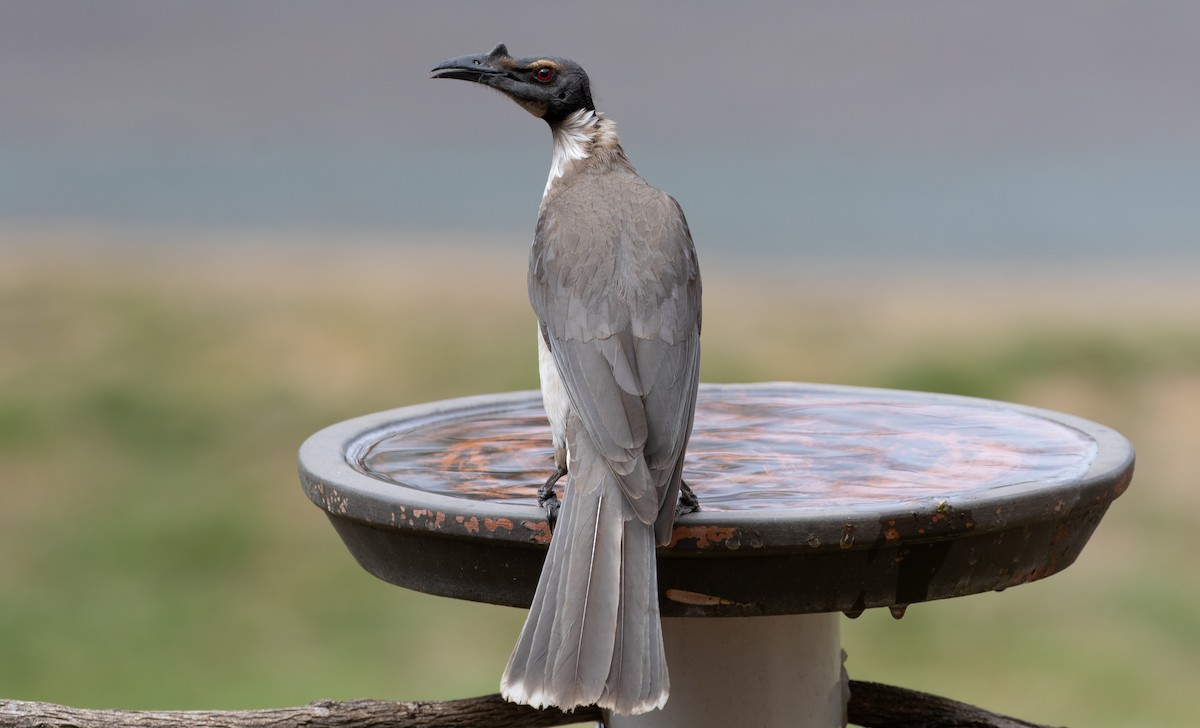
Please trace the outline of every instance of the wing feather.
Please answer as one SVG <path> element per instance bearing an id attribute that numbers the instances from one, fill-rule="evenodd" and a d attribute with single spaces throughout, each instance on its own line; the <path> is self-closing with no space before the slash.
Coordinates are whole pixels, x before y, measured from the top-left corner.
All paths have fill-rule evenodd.
<path id="1" fill-rule="evenodd" d="M 679 464 L 690 434 L 699 374 L 699 350 L 701 281 L 693 244 L 683 213 L 672 197 L 649 186 L 633 173 L 622 175 L 610 174 L 576 182 L 542 209 L 531 254 L 529 294 L 544 336 L 583 428 L 619 479 L 624 494 L 642 522 L 654 522 L 668 501 L 672 510 L 679 485 Z"/>

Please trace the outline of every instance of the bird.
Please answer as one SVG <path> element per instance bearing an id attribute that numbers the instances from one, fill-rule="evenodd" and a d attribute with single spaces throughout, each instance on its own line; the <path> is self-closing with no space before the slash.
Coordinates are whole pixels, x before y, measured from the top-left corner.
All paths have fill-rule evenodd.
<path id="1" fill-rule="evenodd" d="M 625 716 L 663 708 L 669 695 L 669 679 L 661 629 L 655 547 L 669 544 L 675 519 L 698 506 L 683 478 L 684 458 L 693 425 L 699 378 L 702 285 L 696 251 L 684 213 L 674 198 L 646 182 L 631 164 L 619 140 L 615 122 L 596 109 L 587 72 L 571 59 L 549 56 L 513 58 L 502 43 L 488 53 L 456 57 L 432 68 L 431 77 L 466 80 L 500 91 L 550 127 L 553 144 L 550 170 L 540 205 L 529 258 L 528 293 L 536 317 L 539 379 L 554 450 L 555 471 L 538 492 L 554 530 L 530 610 L 501 680 L 501 692 L 510 702 L 568 710 L 591 705 Z M 560 509 L 553 488 L 564 474 L 567 478 Z"/>

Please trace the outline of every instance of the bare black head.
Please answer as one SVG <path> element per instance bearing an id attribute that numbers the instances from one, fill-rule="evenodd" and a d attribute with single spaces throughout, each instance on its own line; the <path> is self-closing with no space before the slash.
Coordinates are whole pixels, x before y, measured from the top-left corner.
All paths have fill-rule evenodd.
<path id="1" fill-rule="evenodd" d="M 499 44 L 488 54 L 462 56 L 443 62 L 431 70 L 432 78 L 451 78 L 471 81 L 491 87 L 504 93 L 532 114 L 554 125 L 570 114 L 581 109 L 594 110 L 588 76 L 578 64 L 568 59 L 555 57 L 512 58 L 504 44 Z"/>

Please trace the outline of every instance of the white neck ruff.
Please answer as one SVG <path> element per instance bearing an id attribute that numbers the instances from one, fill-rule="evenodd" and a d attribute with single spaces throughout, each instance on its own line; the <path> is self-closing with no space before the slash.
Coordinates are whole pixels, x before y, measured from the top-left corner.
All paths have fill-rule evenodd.
<path id="1" fill-rule="evenodd" d="M 570 114 L 559 125 L 552 127 L 553 139 L 553 150 L 550 170 L 543 198 L 547 194 L 555 180 L 562 177 L 571 163 L 589 158 L 596 144 L 617 142 L 615 123 L 596 111 L 589 109 L 580 109 Z"/>

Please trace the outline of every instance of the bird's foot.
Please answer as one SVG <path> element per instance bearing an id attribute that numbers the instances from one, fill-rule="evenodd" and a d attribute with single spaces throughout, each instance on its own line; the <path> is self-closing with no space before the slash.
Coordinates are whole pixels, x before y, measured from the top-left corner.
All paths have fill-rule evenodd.
<path id="1" fill-rule="evenodd" d="M 675 515 L 677 520 L 681 516 L 700 510 L 700 505 L 698 500 L 694 493 L 686 483 L 681 481 L 681 487 Z"/>
<path id="2" fill-rule="evenodd" d="M 538 504 L 545 510 L 549 527 L 553 532 L 561 505 L 554 489 L 555 485 L 560 478 L 567 474 L 566 467 L 557 467 L 543 485 L 539 487 L 537 492 Z"/>

